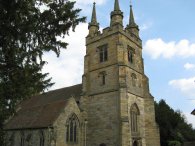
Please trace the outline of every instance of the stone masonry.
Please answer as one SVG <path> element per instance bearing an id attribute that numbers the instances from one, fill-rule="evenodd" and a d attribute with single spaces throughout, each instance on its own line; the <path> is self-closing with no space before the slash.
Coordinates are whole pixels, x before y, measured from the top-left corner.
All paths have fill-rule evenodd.
<path id="1" fill-rule="evenodd" d="M 36 96 L 24 101 L 19 104 L 17 113 L 5 124 L 6 138 L 7 146 L 160 146 L 159 130 L 155 120 L 154 102 L 154 98 L 150 93 L 148 79 L 144 72 L 144 67 L 142 55 L 142 41 L 139 36 L 139 28 L 134 19 L 132 6 L 130 6 L 130 15 L 128 27 L 123 27 L 123 12 L 120 10 L 119 1 L 115 0 L 114 9 L 110 15 L 111 19 L 109 27 L 104 28 L 102 32 L 99 31 L 99 24 L 96 18 L 96 8 L 94 2 L 91 21 L 89 24 L 89 33 L 86 39 L 86 54 L 84 58 L 84 73 L 82 77 L 82 84 L 80 84 L 52 91 Z"/>

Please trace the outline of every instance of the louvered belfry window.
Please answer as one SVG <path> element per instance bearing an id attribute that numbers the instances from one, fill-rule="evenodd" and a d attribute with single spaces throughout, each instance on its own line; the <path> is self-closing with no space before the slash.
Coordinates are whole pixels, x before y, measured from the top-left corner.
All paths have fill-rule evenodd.
<path id="1" fill-rule="evenodd" d="M 135 53 L 135 49 L 131 48 L 133 47 L 128 46 L 127 50 L 128 52 L 128 60 L 132 65 L 135 61 L 135 57 L 134 59 Z"/>
<path id="2" fill-rule="evenodd" d="M 108 60 L 108 54 L 107 45 L 103 45 L 101 46 L 97 48 L 99 48 L 99 52 L 100 62 L 104 62 Z"/>

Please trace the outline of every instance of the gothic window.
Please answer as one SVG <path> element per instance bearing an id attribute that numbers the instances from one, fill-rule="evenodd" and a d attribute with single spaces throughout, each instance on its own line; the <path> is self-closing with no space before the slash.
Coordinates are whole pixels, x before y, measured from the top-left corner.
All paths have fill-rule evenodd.
<path id="1" fill-rule="evenodd" d="M 130 63 L 134 63 L 134 58 L 135 50 L 129 46 L 128 47 L 128 60 Z"/>
<path id="2" fill-rule="evenodd" d="M 78 141 L 78 124 L 79 122 L 77 116 L 74 114 L 67 120 L 66 125 L 66 142 L 75 143 Z"/>
<path id="3" fill-rule="evenodd" d="M 99 73 L 99 77 L 101 78 L 101 85 L 105 85 L 106 83 L 106 72 L 104 71 Z"/>
<path id="4" fill-rule="evenodd" d="M 97 47 L 99 48 L 99 52 L 100 62 L 104 62 L 107 61 L 108 57 L 107 45 L 102 45 L 104 46 Z"/>
<path id="5" fill-rule="evenodd" d="M 69 136 L 70 138 L 69 133 L 69 124 L 67 124 L 66 127 L 66 142 L 69 142 Z"/>
<path id="6" fill-rule="evenodd" d="M 8 143 L 10 144 L 7 144 L 11 146 L 14 145 L 15 134 L 13 132 L 10 137 Z"/>
<path id="7" fill-rule="evenodd" d="M 42 130 L 40 133 L 40 138 L 39 136 L 40 141 L 39 139 L 40 143 L 40 146 L 44 146 L 45 139 L 44 138 L 44 134 Z"/>
<path id="8" fill-rule="evenodd" d="M 25 139 L 24 134 L 25 133 L 21 132 L 20 142 L 20 146 L 24 146 Z"/>
<path id="9" fill-rule="evenodd" d="M 129 50 L 128 51 L 128 61 L 131 63 L 133 63 L 133 52 Z"/>
<path id="10" fill-rule="evenodd" d="M 136 74 L 132 73 L 131 76 L 132 82 L 132 86 L 134 86 L 135 88 L 137 80 Z"/>
<path id="11" fill-rule="evenodd" d="M 31 141 L 32 135 L 30 132 L 26 137 L 26 141 L 28 145 L 29 145 Z"/>
<path id="12" fill-rule="evenodd" d="M 70 137 L 69 138 L 70 142 L 73 142 L 74 128 L 74 123 L 73 122 L 75 121 L 71 120 L 70 121 L 70 131 L 69 129 L 70 133 Z"/>
<path id="13" fill-rule="evenodd" d="M 138 127 L 139 119 L 139 110 L 136 104 L 133 104 L 130 111 L 131 126 L 131 132 L 133 133 L 137 133 L 138 131 L 138 129 L 139 125 Z"/>

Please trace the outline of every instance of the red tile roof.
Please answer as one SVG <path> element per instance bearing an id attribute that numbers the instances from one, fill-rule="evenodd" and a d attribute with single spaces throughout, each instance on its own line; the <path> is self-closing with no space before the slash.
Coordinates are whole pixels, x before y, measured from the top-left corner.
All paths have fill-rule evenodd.
<path id="1" fill-rule="evenodd" d="M 52 126 L 53 122 L 54 122 L 65 107 L 67 103 L 67 99 L 71 97 L 75 97 L 77 101 L 80 97 L 81 92 L 82 94 L 82 86 L 83 85 L 79 84 L 74 86 L 51 91 L 31 98 L 24 101 L 20 104 L 20 110 L 16 112 L 16 114 L 5 124 L 4 128 L 5 130 L 18 129 L 38 128 L 42 128 L 50 126 Z"/>

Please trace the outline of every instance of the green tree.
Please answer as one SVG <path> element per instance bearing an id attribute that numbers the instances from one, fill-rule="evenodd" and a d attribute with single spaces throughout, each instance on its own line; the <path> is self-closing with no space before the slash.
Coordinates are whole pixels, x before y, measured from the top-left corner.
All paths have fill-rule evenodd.
<path id="1" fill-rule="evenodd" d="M 179 111 L 174 111 L 164 100 L 160 100 L 159 103 L 155 103 L 156 119 L 156 120 L 159 125 L 160 131 L 160 135 L 161 145 L 167 146 L 174 145 L 179 145 L 185 142 L 186 141 L 195 141 L 195 129 L 193 129 L 191 124 L 188 124 L 186 120 L 185 121 L 185 116 Z"/>
<path id="2" fill-rule="evenodd" d="M 74 30 L 77 25 L 81 22 L 85 22 L 85 17 L 80 17 L 79 14 L 81 10 L 79 9 L 75 9 L 74 6 L 75 2 L 70 1 L 66 0 L 0 0 L 0 143 L 3 144 L 2 134 L 2 130 L 3 124 L 7 118 L 15 112 L 15 108 L 18 103 L 22 100 L 27 98 L 35 94 L 38 94 L 42 92 L 46 89 L 53 85 L 51 82 L 51 78 L 48 77 L 48 73 L 43 74 L 41 71 L 43 67 L 46 63 L 42 58 L 44 52 L 54 51 L 59 57 L 60 49 L 66 48 L 68 44 L 57 38 L 61 37 L 65 37 L 68 33 L 70 29 Z M 40 8 L 44 6 L 44 9 Z"/>

